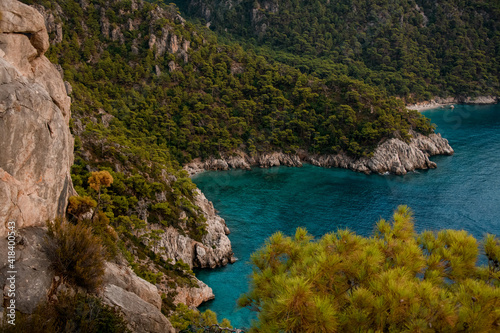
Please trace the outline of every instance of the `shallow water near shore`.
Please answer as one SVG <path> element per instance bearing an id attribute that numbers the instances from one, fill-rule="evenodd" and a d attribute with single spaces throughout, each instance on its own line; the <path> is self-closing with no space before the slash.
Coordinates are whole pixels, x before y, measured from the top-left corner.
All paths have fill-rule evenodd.
<path id="1" fill-rule="evenodd" d="M 201 306 L 200 310 L 211 309 L 217 313 L 219 319 L 226 318 L 230 319 L 234 327 L 249 327 L 255 314 L 246 309 L 237 310 L 236 299 L 248 289 L 248 277 L 251 272 L 249 261 L 250 255 L 263 244 L 266 239 L 278 230 L 292 236 L 297 226 L 305 227 L 313 235 L 317 237 L 340 228 L 348 228 L 364 236 L 370 235 L 377 220 L 381 218 L 389 219 L 398 205 L 403 204 L 410 206 L 414 212 L 416 231 L 450 228 L 466 230 L 481 239 L 486 232 L 500 235 L 500 105 L 476 106 L 458 106 L 453 109 L 439 109 L 422 112 L 438 126 L 437 131 L 447 138 L 455 151 L 454 156 L 439 156 L 430 158 L 438 164 L 437 170 L 419 171 L 402 176 L 365 175 L 342 169 L 328 169 L 305 165 L 301 168 L 276 167 L 271 169 L 235 170 L 220 172 L 206 172 L 192 178 L 225 220 L 231 231 L 230 237 L 235 255 L 239 259 L 235 264 L 213 270 L 196 271 L 199 278 L 213 288 L 216 299 Z"/>

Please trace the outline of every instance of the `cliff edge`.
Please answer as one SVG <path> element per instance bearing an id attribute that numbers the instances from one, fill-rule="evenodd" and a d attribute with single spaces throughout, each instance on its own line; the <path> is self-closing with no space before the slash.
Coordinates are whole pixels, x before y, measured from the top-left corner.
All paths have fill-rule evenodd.
<path id="1" fill-rule="evenodd" d="M 70 101 L 61 75 L 50 61 L 44 55 L 50 44 L 42 15 L 34 9 L 15 0 L 1 0 L 0 6 L 0 179 L 0 236 L 6 235 L 6 222 L 15 221 L 17 228 L 45 225 L 45 221 L 64 214 L 69 196 L 74 193 L 70 172 L 73 161 L 73 138 L 68 127 L 70 116 Z"/>

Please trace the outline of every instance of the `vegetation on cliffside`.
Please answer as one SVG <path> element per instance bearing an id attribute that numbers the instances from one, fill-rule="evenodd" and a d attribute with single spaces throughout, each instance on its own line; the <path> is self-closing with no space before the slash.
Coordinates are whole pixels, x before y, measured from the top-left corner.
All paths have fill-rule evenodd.
<path id="1" fill-rule="evenodd" d="M 206 29 L 183 20 L 175 6 L 139 1 L 45 1 L 25 0 L 44 11 L 52 43 L 47 55 L 52 62 L 59 64 L 62 73 L 71 86 L 72 108 L 71 128 L 75 138 L 75 161 L 72 171 L 73 184 L 80 196 L 99 201 L 98 225 L 113 227 L 117 232 L 117 246 L 129 261 L 138 275 L 154 282 L 161 280 L 190 285 L 189 278 L 181 274 L 187 266 L 179 260 L 175 265 L 166 261 L 157 243 L 166 229 L 171 227 L 199 242 L 207 232 L 205 218 L 194 202 L 196 187 L 180 166 L 196 157 L 205 158 L 241 149 L 251 154 L 268 151 L 294 152 L 302 148 L 317 153 L 332 153 L 343 151 L 355 156 L 369 156 L 383 138 L 398 137 L 408 141 L 410 128 L 426 134 L 434 130 L 427 119 L 416 112 L 406 110 L 403 103 L 370 86 L 342 75 L 324 80 L 286 65 L 269 61 L 236 45 L 219 44 L 215 35 Z M 109 172 L 114 182 L 98 193 L 89 182 L 92 173 L 99 170 Z M 172 309 L 172 294 L 166 298 L 167 307 Z"/>

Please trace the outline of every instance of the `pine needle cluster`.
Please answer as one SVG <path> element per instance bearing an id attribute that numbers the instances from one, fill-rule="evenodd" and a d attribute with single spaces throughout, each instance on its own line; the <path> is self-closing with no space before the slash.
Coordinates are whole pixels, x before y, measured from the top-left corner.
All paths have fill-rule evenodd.
<path id="1" fill-rule="evenodd" d="M 486 235 L 482 248 L 488 260 L 488 266 L 478 266 L 479 246 L 478 241 L 465 231 L 447 230 L 417 234 L 414 229 L 412 211 L 406 206 L 399 206 L 391 221 L 381 220 L 377 223 L 373 236 L 366 238 L 347 230 L 342 230 L 325 235 L 317 241 L 304 229 L 298 228 L 294 237 L 288 237 L 279 232 L 270 237 L 264 246 L 252 255 L 253 270 L 250 291 L 240 298 L 239 305 L 258 311 L 258 320 L 252 328 L 253 332 L 476 332 L 500 332 L 500 241 L 492 235 Z"/>

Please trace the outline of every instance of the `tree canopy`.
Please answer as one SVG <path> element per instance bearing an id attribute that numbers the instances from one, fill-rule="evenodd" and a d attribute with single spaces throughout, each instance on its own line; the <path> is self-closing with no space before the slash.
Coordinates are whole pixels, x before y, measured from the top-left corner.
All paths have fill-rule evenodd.
<path id="1" fill-rule="evenodd" d="M 486 266 L 478 266 L 479 252 L 478 241 L 465 231 L 445 230 L 436 232 L 428 231 L 418 234 L 414 230 L 412 211 L 406 206 L 401 206 L 395 211 L 392 221 L 379 220 L 371 237 L 362 237 L 348 230 L 342 230 L 324 235 L 321 239 L 315 240 L 302 228 L 298 228 L 293 237 L 288 237 L 279 232 L 270 237 L 264 246 L 252 255 L 251 261 L 253 266 L 250 290 L 240 298 L 239 304 L 258 311 L 258 320 L 252 328 L 253 332 L 466 332 L 491 332 L 500 330 L 500 241 L 492 235 L 487 235 L 482 243 Z"/>
<path id="2" fill-rule="evenodd" d="M 392 95 L 401 96 L 410 102 L 430 98 L 435 95 L 468 96 L 495 94 L 499 93 L 500 55 L 500 6 L 497 0 L 400 0 L 396 1 L 380 0 L 299 1 L 267 0 L 243 0 L 230 3 L 219 0 L 176 1 L 192 15 L 210 22 L 210 28 L 240 43 L 246 43 L 258 49 L 267 56 L 299 68 L 302 72 L 328 76 L 332 73 L 342 73 L 371 85 L 385 89 Z"/>

